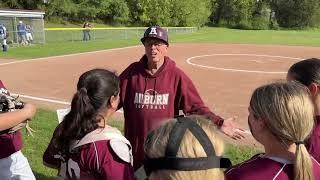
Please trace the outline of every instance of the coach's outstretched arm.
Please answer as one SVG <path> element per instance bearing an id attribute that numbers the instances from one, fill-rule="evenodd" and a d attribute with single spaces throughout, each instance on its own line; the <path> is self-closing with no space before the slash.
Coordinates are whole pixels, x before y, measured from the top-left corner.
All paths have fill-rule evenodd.
<path id="1" fill-rule="evenodd" d="M 245 138 L 244 133 L 244 132 L 235 121 L 235 118 L 229 118 L 225 120 L 221 117 L 212 112 L 204 103 L 201 98 L 199 94 L 191 80 L 182 72 L 181 81 L 180 80 L 181 87 L 178 93 L 177 94 L 177 101 L 180 102 L 180 107 L 186 115 L 196 114 L 205 116 L 207 118 L 212 120 L 220 129 L 223 133 L 235 140 Z"/>
<path id="2" fill-rule="evenodd" d="M 236 139 L 241 139 L 245 138 L 244 133 L 246 132 L 242 129 L 238 127 L 240 126 L 235 122 L 235 117 L 224 120 L 224 122 L 220 128 L 223 133 L 227 135 L 233 139 L 238 140 Z"/>
<path id="3" fill-rule="evenodd" d="M 27 103 L 24 106 L 24 108 L 13 112 L 9 112 L 0 114 L 0 131 L 2 131 L 10 128 L 15 126 L 24 121 L 32 118 L 36 111 L 36 107 L 34 105 Z"/>

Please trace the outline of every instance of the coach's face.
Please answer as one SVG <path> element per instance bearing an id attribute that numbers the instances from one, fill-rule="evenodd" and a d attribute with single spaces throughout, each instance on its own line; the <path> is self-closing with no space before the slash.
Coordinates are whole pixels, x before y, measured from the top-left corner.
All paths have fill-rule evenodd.
<path id="1" fill-rule="evenodd" d="M 144 43 L 145 51 L 145 53 L 147 57 L 149 62 L 151 61 L 153 63 L 158 63 L 164 61 L 164 56 L 166 56 L 167 55 L 168 47 L 165 43 L 165 42 L 159 39 L 155 38 L 147 38 Z"/>

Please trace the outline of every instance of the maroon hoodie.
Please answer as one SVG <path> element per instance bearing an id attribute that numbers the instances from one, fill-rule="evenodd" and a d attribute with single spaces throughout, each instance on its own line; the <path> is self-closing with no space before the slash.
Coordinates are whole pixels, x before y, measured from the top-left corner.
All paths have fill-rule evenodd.
<path id="1" fill-rule="evenodd" d="M 5 131 L 0 131 L 0 159 L 5 158 L 18 151 L 22 149 L 23 144 L 22 140 L 22 136 L 19 130 L 13 133 L 8 134 L 8 130 L 3 130 Z M 9 91 L 7 90 L 1 80 L 0 81 L 0 93 L 7 94 L 5 95 L 10 95 Z"/>
<path id="2" fill-rule="evenodd" d="M 142 165 L 144 157 L 144 141 L 149 131 L 150 131 L 158 127 L 163 120 L 179 115 L 179 110 L 182 110 L 186 115 L 195 114 L 203 115 L 210 119 L 220 127 L 223 123 L 223 119 L 210 111 L 204 104 L 190 78 L 187 77 L 183 71 L 176 66 L 175 62 L 168 57 L 165 57 L 164 63 L 154 75 L 149 74 L 145 69 L 147 66 L 147 57 L 143 56 L 139 62 L 135 62 L 122 72 L 120 76 L 121 83 L 120 88 L 121 89 L 120 96 L 121 100 L 119 108 L 123 106 L 125 121 L 125 136 L 130 142 L 133 148 L 134 166 L 135 170 Z"/>
<path id="3" fill-rule="evenodd" d="M 309 152 L 319 163 L 320 161 L 320 116 L 317 115 L 315 118 L 315 126 L 313 130 L 309 139 L 307 140 L 306 145 Z"/>
<path id="4" fill-rule="evenodd" d="M 269 157 L 263 154 L 256 154 L 252 158 L 234 166 L 227 170 L 225 173 L 226 180 L 294 180 L 294 167 L 293 162 L 282 158 L 276 157 Z M 311 158 L 313 171 L 314 180 L 320 180 L 320 164 L 313 158 Z"/>

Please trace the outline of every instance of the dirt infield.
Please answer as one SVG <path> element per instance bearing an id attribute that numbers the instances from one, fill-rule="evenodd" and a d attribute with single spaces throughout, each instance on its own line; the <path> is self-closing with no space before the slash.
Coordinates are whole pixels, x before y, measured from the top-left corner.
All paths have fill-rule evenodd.
<path id="1" fill-rule="evenodd" d="M 247 128 L 247 109 L 249 98 L 252 92 L 257 86 L 276 80 L 285 78 L 288 67 L 295 62 L 305 58 L 316 57 L 320 57 L 320 48 L 312 47 L 288 46 L 254 45 L 218 44 L 172 44 L 169 49 L 169 54 L 176 62 L 178 67 L 182 68 L 193 80 L 206 104 L 215 112 L 225 117 L 237 116 L 239 121 L 244 128 Z M 0 75 L 1 79 L 13 93 L 62 101 L 69 101 L 75 91 L 75 85 L 80 74 L 87 70 L 94 68 L 106 68 L 115 70 L 119 73 L 131 63 L 138 60 L 142 55 L 144 51 L 142 46 L 128 48 L 109 50 L 96 52 L 54 57 L 31 60 L 8 64 L 7 61 L 0 61 Z M 39 105 L 54 108 L 59 108 L 66 107 L 66 105 L 28 99 Z"/>

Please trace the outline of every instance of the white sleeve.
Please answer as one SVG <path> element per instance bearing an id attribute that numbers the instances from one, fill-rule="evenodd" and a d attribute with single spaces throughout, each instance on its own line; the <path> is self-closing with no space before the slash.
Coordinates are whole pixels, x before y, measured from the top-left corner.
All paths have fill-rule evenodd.
<path id="1" fill-rule="evenodd" d="M 5 26 L 3 26 L 4 34 L 4 39 L 8 38 L 7 37 L 7 31 Z"/>

